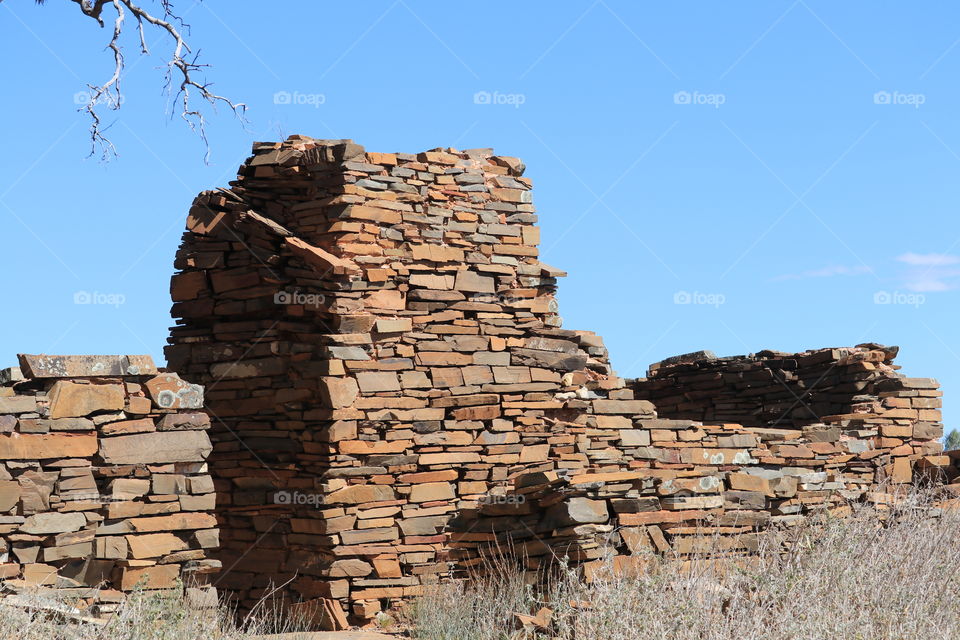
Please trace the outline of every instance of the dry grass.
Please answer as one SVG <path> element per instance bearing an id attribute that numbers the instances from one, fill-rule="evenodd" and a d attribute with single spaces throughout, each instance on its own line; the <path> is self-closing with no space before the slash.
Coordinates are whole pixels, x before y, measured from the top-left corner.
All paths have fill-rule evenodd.
<path id="1" fill-rule="evenodd" d="M 16 598 L 17 605 L 7 604 L 0 598 L 0 638 L 6 640 L 250 640 L 264 634 L 296 631 L 303 628 L 302 621 L 291 619 L 272 607 L 272 601 L 264 601 L 258 609 L 259 613 L 238 622 L 230 609 L 226 607 L 214 609 L 189 606 L 178 592 L 147 592 L 135 591 L 116 614 L 105 623 L 94 621 L 85 622 L 78 611 L 65 602 L 57 602 L 48 596 L 42 597 L 27 594 Z"/>
<path id="2" fill-rule="evenodd" d="M 554 610 L 552 624 L 543 637 L 607 640 L 738 640 L 760 638 L 775 640 L 876 639 L 914 640 L 960 636 L 960 512 L 938 510 L 929 498 L 913 494 L 898 509 L 894 525 L 878 526 L 878 512 L 863 507 L 847 518 L 826 518 L 819 524 L 806 525 L 780 533 L 792 542 L 792 550 L 784 555 L 774 539 L 767 539 L 759 556 L 751 562 L 712 562 L 701 559 L 686 564 L 677 558 L 651 558 L 643 574 L 626 578 L 607 571 L 591 584 L 584 584 L 575 571 L 563 570 L 545 586 L 535 589 L 525 584 L 519 572 L 499 568 L 471 584 L 447 585 L 420 599 L 410 611 L 414 637 L 423 640 L 499 640 L 516 637 L 540 637 L 518 633 L 512 612 L 533 613 L 545 606 Z"/>
<path id="3" fill-rule="evenodd" d="M 549 630 L 540 630 L 541 636 L 572 640 L 740 640 L 757 637 L 771 640 L 876 639 L 913 640 L 960 636 L 960 512 L 939 510 L 926 496 L 910 495 L 887 526 L 878 526 L 878 512 L 863 507 L 848 518 L 825 518 L 824 522 L 797 527 L 778 534 L 792 544 L 791 552 L 779 553 L 780 542 L 770 537 L 753 560 L 711 562 L 701 558 L 687 563 L 678 558 L 649 556 L 643 573 L 625 578 L 603 570 L 592 584 L 584 584 L 576 571 L 560 569 L 543 587 L 530 586 L 521 573 L 502 564 L 471 583 L 446 584 L 418 600 L 409 610 L 408 620 L 413 637 L 422 640 L 496 640 L 536 636 L 517 631 L 513 612 L 533 614 L 545 605 L 555 611 Z M 262 634 L 294 630 L 295 624 L 265 602 L 246 624 L 237 625 L 228 609 L 191 609 L 175 594 L 135 593 L 108 624 L 79 623 L 49 610 L 55 603 L 43 600 L 41 608 L 4 605 L 0 599 L 0 639 L 22 640 L 248 640 Z"/>

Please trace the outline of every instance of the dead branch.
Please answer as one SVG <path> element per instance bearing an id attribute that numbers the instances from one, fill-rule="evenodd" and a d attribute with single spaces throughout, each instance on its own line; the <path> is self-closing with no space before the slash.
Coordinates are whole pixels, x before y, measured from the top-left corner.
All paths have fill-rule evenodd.
<path id="1" fill-rule="evenodd" d="M 159 0 L 163 12 L 162 17 L 155 16 L 131 0 L 69 0 L 79 7 L 82 14 L 96 21 L 101 27 L 105 27 L 104 11 L 112 8 L 115 15 L 111 37 L 106 47 L 112 52 L 114 60 L 113 74 L 101 85 L 88 84 L 89 92 L 86 102 L 78 109 L 87 113 L 90 118 L 91 157 L 99 151 L 101 160 L 108 160 L 117 155 L 116 148 L 105 134 L 109 126 L 104 127 L 98 109 L 103 107 L 119 111 L 123 101 L 120 86 L 125 66 L 120 40 L 128 11 L 136 20 L 141 55 L 151 55 L 146 40 L 145 23 L 165 34 L 172 43 L 172 50 L 165 65 L 163 90 L 169 95 L 173 92 L 173 104 L 178 105 L 179 115 L 201 139 L 205 147 L 204 162 L 208 162 L 211 151 L 206 131 L 207 120 L 200 108 L 192 101 L 196 94 L 215 111 L 219 103 L 225 105 L 244 123 L 247 106 L 212 91 L 212 83 L 199 76 L 208 65 L 199 63 L 199 48 L 195 53 L 182 34 L 190 29 L 182 18 L 174 13 L 171 0 Z M 46 0 L 37 0 L 42 5 Z"/>

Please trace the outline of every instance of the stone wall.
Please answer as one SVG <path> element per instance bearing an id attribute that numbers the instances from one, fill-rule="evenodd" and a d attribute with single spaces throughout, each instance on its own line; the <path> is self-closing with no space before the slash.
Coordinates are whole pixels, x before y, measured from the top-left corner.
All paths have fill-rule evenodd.
<path id="1" fill-rule="evenodd" d="M 210 467 L 215 479 L 224 571 L 220 584 L 246 609 L 279 584 L 281 596 L 319 611 L 323 627 L 369 620 L 378 611 L 475 562 L 492 541 L 510 538 L 541 558 L 546 548 L 578 549 L 576 559 L 593 562 L 605 547 L 620 554 L 645 545 L 688 552 L 697 527 L 738 535 L 767 524 L 802 517 L 812 505 L 862 499 L 879 479 L 909 480 L 915 466 L 941 466 L 935 383 L 899 378 L 891 363 L 894 351 L 877 345 L 784 356 L 771 369 L 748 357 L 688 375 L 665 362 L 644 381 L 624 381 L 611 370 L 601 339 L 591 332 L 563 330 L 554 296 L 560 271 L 538 261 L 536 216 L 522 162 L 484 150 L 434 150 L 414 155 L 367 152 L 352 142 L 293 137 L 282 143 L 258 143 L 229 189 L 204 192 L 193 202 L 171 285 L 175 319 L 166 356 L 172 369 L 207 388 L 207 410 L 213 419 Z M 775 375 L 801 397 L 813 394 L 811 416 L 785 411 L 789 421 L 771 420 L 784 403 Z M 762 380 L 764 392 L 753 397 L 754 380 Z M 652 395 L 667 408 L 658 418 Z M 829 369 L 822 381 L 810 379 L 813 372 Z M 746 424 L 717 424 L 734 417 Z"/>
<path id="2" fill-rule="evenodd" d="M 519 550 L 531 558 L 527 563 L 533 571 L 554 556 L 565 555 L 584 563 L 588 574 L 612 555 L 617 567 L 639 570 L 647 552 L 668 552 L 683 556 L 712 552 L 743 554 L 755 551 L 762 528 L 794 526 L 825 509 L 836 515 L 847 512 L 852 504 L 889 500 L 880 488 L 915 482 L 941 482 L 957 475 L 948 457 L 941 454 L 940 394 L 935 380 L 899 377 L 892 362 L 897 349 L 868 344 L 848 349 L 824 349 L 798 354 L 764 354 L 719 359 L 701 352 L 653 365 L 649 379 L 629 381 L 637 396 L 667 399 L 665 412 L 657 405 L 658 418 L 633 416 L 616 430 L 600 427 L 596 403 L 566 430 L 593 462 L 586 471 L 558 462 L 554 472 L 520 475 L 506 495 L 461 513 L 453 525 L 452 544 L 463 567 L 478 564 L 483 555 L 504 547 Z M 804 417 L 792 408 L 809 402 L 811 407 L 842 409 L 844 414 Z M 707 416 L 741 416 L 749 425 L 688 419 L 694 413 Z M 786 403 L 769 376 L 770 369 L 785 377 L 792 402 Z M 792 420 L 780 420 L 773 407 Z"/>
<path id="3" fill-rule="evenodd" d="M 212 480 L 204 462 L 212 447 L 206 433 L 209 417 L 198 410 L 203 404 L 202 388 L 182 382 L 176 375 L 158 372 L 149 356 L 21 356 L 20 367 L 0 370 L 0 577 L 5 591 L 52 590 L 73 602 L 90 604 L 94 613 L 109 613 L 136 584 L 145 589 L 166 589 L 180 582 L 190 587 L 187 594 L 199 602 L 215 600 L 215 590 L 202 586 L 219 565 L 206 554 L 218 544 Z"/>
<path id="4" fill-rule="evenodd" d="M 873 424 L 888 422 L 891 428 L 925 422 L 940 437 L 940 394 L 935 381 L 928 379 L 907 379 L 893 384 L 888 381 L 899 367 L 893 364 L 898 348 L 865 343 L 853 349 L 819 349 L 796 354 L 763 351 L 754 355 L 719 358 L 706 351 L 679 356 L 651 365 L 647 378 L 632 383 L 637 396 L 654 402 L 661 417 L 709 422 L 733 422 L 748 426 L 795 428 L 818 422 L 849 422 L 861 418 Z"/>
<path id="5" fill-rule="evenodd" d="M 611 374 L 602 344 L 593 333 L 561 330 L 554 295 L 559 271 L 537 261 L 538 230 L 522 163 L 484 150 L 457 152 L 435 150 L 415 155 L 368 153 L 351 142 L 294 138 L 282 144 L 258 144 L 231 189 L 200 194 L 191 211 L 172 286 L 176 326 L 167 352 L 170 365 L 188 379 L 206 383 L 208 406 L 214 418 L 212 469 L 217 480 L 223 539 L 224 587 L 235 590 L 242 605 L 250 606 L 275 583 L 287 582 L 291 599 L 338 599 L 360 618 L 371 616 L 389 599 L 415 595 L 449 571 L 445 525 L 461 507 L 476 503 L 516 472 L 552 468 L 551 453 L 573 452 L 573 439 L 552 450 L 551 440 L 563 434 L 565 413 L 576 410 L 556 393 L 577 394 L 587 379 L 604 388 L 623 387 Z"/>

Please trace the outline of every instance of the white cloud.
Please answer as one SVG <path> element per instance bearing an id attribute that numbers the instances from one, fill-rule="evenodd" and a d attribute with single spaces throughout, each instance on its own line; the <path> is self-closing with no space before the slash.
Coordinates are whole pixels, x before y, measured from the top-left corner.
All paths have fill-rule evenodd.
<path id="1" fill-rule="evenodd" d="M 929 254 L 920 254 L 909 252 L 896 257 L 896 260 L 913 266 L 918 266 L 939 267 L 951 265 L 960 264 L 960 256 L 954 256 L 946 254 L 931 253 Z"/>
<path id="2" fill-rule="evenodd" d="M 960 269 L 931 267 L 926 269 L 913 269 L 903 276 L 904 286 L 911 291 L 922 292 L 931 292 L 948 291 L 960 288 Z"/>
<path id="3" fill-rule="evenodd" d="M 939 292 L 951 290 L 956 287 L 940 279 L 932 277 L 928 277 L 924 278 L 920 277 L 913 279 L 908 277 L 905 281 L 904 285 L 907 290 L 914 292 Z"/>
<path id="4" fill-rule="evenodd" d="M 955 265 L 960 265 L 960 256 L 938 253 L 923 254 L 908 252 L 895 257 L 898 262 L 909 265 L 901 276 L 902 284 L 907 290 L 915 292 L 943 292 L 960 288 L 960 269 Z"/>
<path id="5" fill-rule="evenodd" d="M 896 263 L 900 263 L 896 273 L 892 275 L 902 290 L 919 293 L 933 293 L 960 290 L 960 255 L 953 255 L 942 253 L 923 253 L 907 252 L 895 257 Z M 785 274 L 774 277 L 771 281 L 788 281 L 821 278 L 848 277 L 867 275 L 876 275 L 875 271 L 868 265 L 858 265 L 852 266 L 835 264 L 791 274 Z"/>

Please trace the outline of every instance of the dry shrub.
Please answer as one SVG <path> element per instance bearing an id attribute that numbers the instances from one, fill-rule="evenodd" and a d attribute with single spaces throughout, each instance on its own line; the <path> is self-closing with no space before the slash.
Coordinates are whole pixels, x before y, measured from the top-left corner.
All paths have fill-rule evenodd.
<path id="1" fill-rule="evenodd" d="M 555 611 L 548 636 L 569 640 L 662 640 L 738 640 L 758 638 L 781 640 L 874 639 L 909 640 L 953 636 L 960 627 L 960 512 L 938 508 L 929 493 L 902 496 L 896 509 L 858 507 L 846 518 L 823 516 L 806 524 L 764 536 L 757 557 L 716 561 L 703 557 L 685 561 L 675 557 L 650 557 L 641 574 L 627 577 L 602 570 L 591 584 L 585 584 L 577 571 L 565 569 L 536 590 L 524 584 L 523 576 L 503 562 L 469 583 L 442 586 L 421 598 L 409 612 L 414 637 L 424 640 L 499 640 L 526 635 L 518 634 L 511 612 L 532 614 L 545 605 Z"/>

